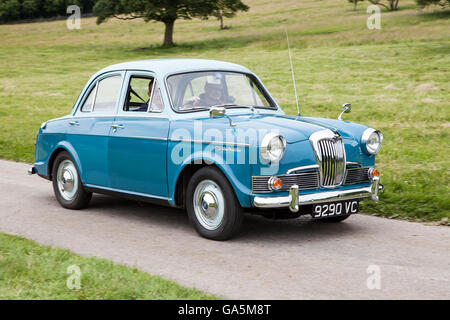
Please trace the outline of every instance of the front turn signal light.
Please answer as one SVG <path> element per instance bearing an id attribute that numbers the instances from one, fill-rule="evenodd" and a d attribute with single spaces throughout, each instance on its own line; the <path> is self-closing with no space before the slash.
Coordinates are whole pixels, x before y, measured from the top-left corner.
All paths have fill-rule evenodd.
<path id="1" fill-rule="evenodd" d="M 268 181 L 268 185 L 269 189 L 274 191 L 279 190 L 282 188 L 283 184 L 281 179 L 277 177 L 271 177 Z"/>
<path id="2" fill-rule="evenodd" d="M 370 168 L 372 169 L 369 169 L 368 173 L 369 177 L 371 180 L 375 178 L 378 178 L 380 176 L 380 172 L 376 169 L 374 168 Z"/>

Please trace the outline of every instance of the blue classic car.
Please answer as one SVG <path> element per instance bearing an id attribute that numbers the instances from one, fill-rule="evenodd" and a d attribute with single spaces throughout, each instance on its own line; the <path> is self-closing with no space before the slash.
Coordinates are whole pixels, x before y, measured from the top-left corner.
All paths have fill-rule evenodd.
<path id="1" fill-rule="evenodd" d="M 64 208 L 79 209 L 87 206 L 93 193 L 114 194 L 156 203 L 185 208 L 192 223 L 199 234 L 209 239 L 224 240 L 236 234 L 242 224 L 244 212 L 272 217 L 295 218 L 301 215 L 311 215 L 316 219 L 339 222 L 358 211 L 359 200 L 367 198 L 377 201 L 382 186 L 379 182 L 379 172 L 374 168 L 376 155 L 380 149 L 383 137 L 380 132 L 366 126 L 343 121 L 341 115 L 351 110 L 348 103 L 337 120 L 286 115 L 255 74 L 243 66 L 219 61 L 192 59 L 163 59 L 130 62 L 113 65 L 99 71 L 87 83 L 69 115 L 44 122 L 37 135 L 35 155 L 36 161 L 29 171 L 52 181 L 56 198 Z"/>

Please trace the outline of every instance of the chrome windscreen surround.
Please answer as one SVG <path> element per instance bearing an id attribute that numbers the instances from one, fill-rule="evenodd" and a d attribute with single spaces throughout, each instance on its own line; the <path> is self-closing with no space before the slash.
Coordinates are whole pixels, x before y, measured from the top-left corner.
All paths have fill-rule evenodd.
<path id="1" fill-rule="evenodd" d="M 309 139 L 314 151 L 319 168 L 319 176 L 320 186 L 324 188 L 334 188 L 343 184 L 346 173 L 346 155 L 343 141 L 339 134 L 328 129 L 313 133 Z"/>

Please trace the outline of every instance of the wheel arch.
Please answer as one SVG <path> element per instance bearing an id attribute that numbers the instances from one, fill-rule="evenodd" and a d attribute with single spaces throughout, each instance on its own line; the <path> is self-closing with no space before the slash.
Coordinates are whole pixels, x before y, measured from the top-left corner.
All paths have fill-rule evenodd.
<path id="1" fill-rule="evenodd" d="M 185 208 L 186 192 L 189 181 L 193 174 L 204 167 L 213 167 L 218 169 L 225 177 L 230 184 L 238 200 L 242 207 L 246 207 L 251 206 L 249 194 L 251 191 L 240 182 L 234 174 L 231 168 L 227 165 L 223 165 L 210 159 L 198 158 L 196 159 L 191 159 L 185 163 L 176 178 L 175 187 L 173 193 L 173 204 L 180 207 Z"/>
<path id="2" fill-rule="evenodd" d="M 78 155 L 74 149 L 70 144 L 66 143 L 62 143 L 57 145 L 51 154 L 48 161 L 48 165 L 47 169 L 49 180 L 52 180 L 52 174 L 54 162 L 57 156 L 62 152 L 68 152 L 74 161 L 78 171 L 83 182 L 82 167 Z"/>

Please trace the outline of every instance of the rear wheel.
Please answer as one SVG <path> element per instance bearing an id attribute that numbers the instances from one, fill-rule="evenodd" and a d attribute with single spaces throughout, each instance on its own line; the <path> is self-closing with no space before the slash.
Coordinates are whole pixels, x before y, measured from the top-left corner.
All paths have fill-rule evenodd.
<path id="1" fill-rule="evenodd" d="M 189 183 L 187 190 L 186 198 L 188 215 L 197 232 L 203 237 L 216 240 L 227 240 L 236 234 L 239 230 L 242 224 L 244 213 L 234 193 L 233 189 L 224 175 L 217 169 L 213 167 L 204 167 L 196 172 L 192 177 Z"/>
<path id="2" fill-rule="evenodd" d="M 74 161 L 68 152 L 63 151 L 56 156 L 52 170 L 52 178 L 54 193 L 59 203 L 64 207 L 70 209 L 80 209 L 86 207 L 91 199 L 92 193 L 85 191 L 83 187 L 81 179 Z"/>

